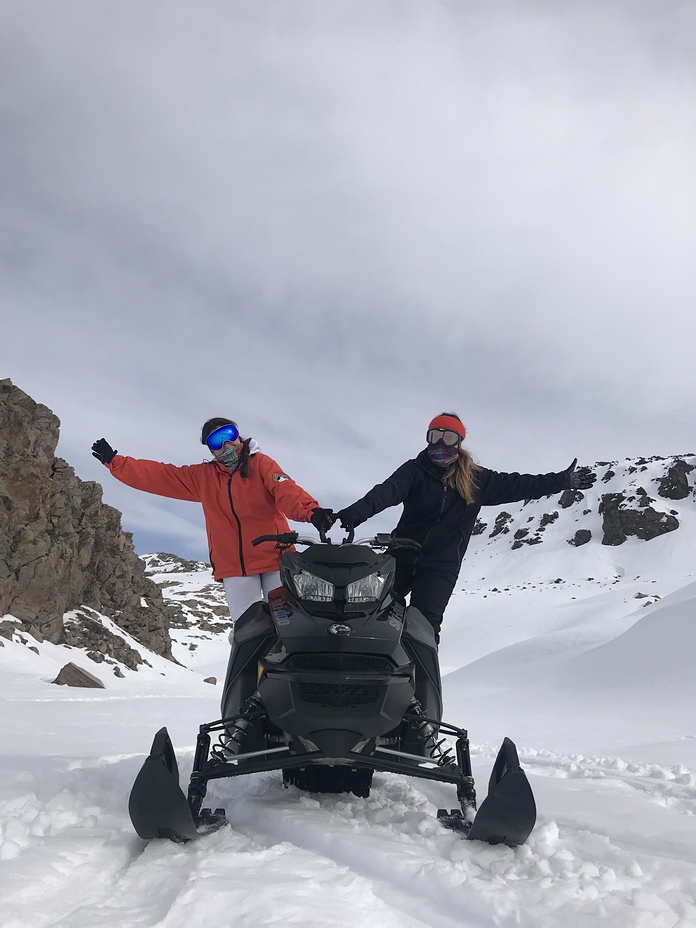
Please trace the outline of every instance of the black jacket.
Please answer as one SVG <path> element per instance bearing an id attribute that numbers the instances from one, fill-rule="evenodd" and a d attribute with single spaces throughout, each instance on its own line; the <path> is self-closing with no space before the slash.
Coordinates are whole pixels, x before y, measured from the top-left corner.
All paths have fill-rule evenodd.
<path id="1" fill-rule="evenodd" d="M 426 449 L 416 457 L 402 464 L 388 479 L 372 488 L 365 496 L 341 512 L 342 517 L 358 525 L 382 510 L 400 503 L 404 504 L 403 513 L 394 531 L 395 536 L 414 539 L 423 546 L 416 559 L 421 567 L 427 566 L 439 572 L 457 575 L 480 508 L 529 499 L 536 499 L 559 492 L 567 487 L 567 471 L 537 475 L 497 472 L 484 468 L 475 473 L 474 503 L 468 505 L 455 489 L 442 484 L 443 468 L 430 461 Z M 415 558 L 397 550 L 395 555 L 400 563 L 413 562 Z"/>

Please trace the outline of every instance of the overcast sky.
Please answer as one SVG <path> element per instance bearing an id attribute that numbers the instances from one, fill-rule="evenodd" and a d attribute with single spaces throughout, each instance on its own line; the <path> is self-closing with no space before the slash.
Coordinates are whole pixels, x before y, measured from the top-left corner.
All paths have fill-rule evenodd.
<path id="1" fill-rule="evenodd" d="M 346 506 L 423 447 L 426 422 L 441 410 L 456 410 L 468 426 L 468 447 L 483 464 L 498 470 L 560 471 L 577 455 L 581 462 L 696 451 L 696 7 L 692 0 L 500 2 L 488 0 L 147 0 L 0 0 L 0 373 L 60 416 L 60 453 L 83 479 L 99 480 L 141 553 L 157 549 L 206 558 L 199 506 L 155 498 L 119 485 L 90 455 L 91 443 L 103 435 L 122 453 L 183 464 L 204 459 L 199 427 L 209 416 L 230 416 L 325 506 Z"/>

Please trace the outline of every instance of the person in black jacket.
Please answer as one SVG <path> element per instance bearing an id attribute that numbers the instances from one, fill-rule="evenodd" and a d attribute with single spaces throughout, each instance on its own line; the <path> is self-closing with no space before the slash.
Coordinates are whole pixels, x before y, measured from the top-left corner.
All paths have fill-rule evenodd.
<path id="1" fill-rule="evenodd" d="M 397 564 L 394 592 L 404 597 L 410 592 L 410 604 L 419 609 L 432 625 L 438 645 L 443 613 L 451 597 L 480 507 L 544 497 L 569 488 L 589 489 L 597 478 L 588 467 L 576 469 L 577 457 L 565 471 L 538 475 L 496 472 L 480 466 L 462 446 L 467 430 L 455 413 L 442 413 L 431 420 L 426 433 L 427 447 L 414 458 L 401 465 L 388 479 L 372 488 L 363 498 L 334 514 L 345 530 L 350 530 L 382 510 L 400 503 L 404 504 L 403 514 L 392 534 L 416 540 L 422 547 L 418 553 L 394 551 Z"/>

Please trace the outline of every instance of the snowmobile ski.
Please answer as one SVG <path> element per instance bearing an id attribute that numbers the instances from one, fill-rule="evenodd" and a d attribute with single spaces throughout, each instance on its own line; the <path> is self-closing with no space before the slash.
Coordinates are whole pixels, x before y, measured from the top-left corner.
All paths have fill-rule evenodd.
<path id="1" fill-rule="evenodd" d="M 138 835 L 143 839 L 165 838 L 179 842 L 190 840 L 225 824 L 224 810 L 218 809 L 214 813 L 209 809 L 202 810 L 198 823 L 194 820 L 189 802 L 180 787 L 177 762 L 171 740 L 165 727 L 156 732 L 150 752 L 134 783 L 129 800 L 129 812 L 132 823 Z M 198 829 L 197 824 L 202 826 L 202 832 Z"/>
<path id="2" fill-rule="evenodd" d="M 536 806 L 532 791 L 526 776 L 520 765 L 515 744 L 506 736 L 499 751 L 490 777 L 488 794 L 482 803 L 467 835 L 467 840 L 481 840 L 491 844 L 503 843 L 512 847 L 523 844 L 530 835 L 536 820 Z"/>

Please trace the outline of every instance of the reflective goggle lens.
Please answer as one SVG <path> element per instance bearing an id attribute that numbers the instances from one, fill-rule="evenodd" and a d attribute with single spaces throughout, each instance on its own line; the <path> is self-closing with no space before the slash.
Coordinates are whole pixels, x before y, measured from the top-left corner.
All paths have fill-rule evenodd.
<path id="1" fill-rule="evenodd" d="M 217 451 L 221 449 L 226 441 L 235 442 L 239 436 L 239 431 L 234 425 L 228 424 L 213 431 L 206 439 L 206 443 L 209 449 L 213 451 Z"/>
<path id="2" fill-rule="evenodd" d="M 442 440 L 447 446 L 454 446 L 462 441 L 462 436 L 453 430 L 437 429 L 432 429 L 427 432 L 426 439 L 429 444 L 434 444 Z"/>

